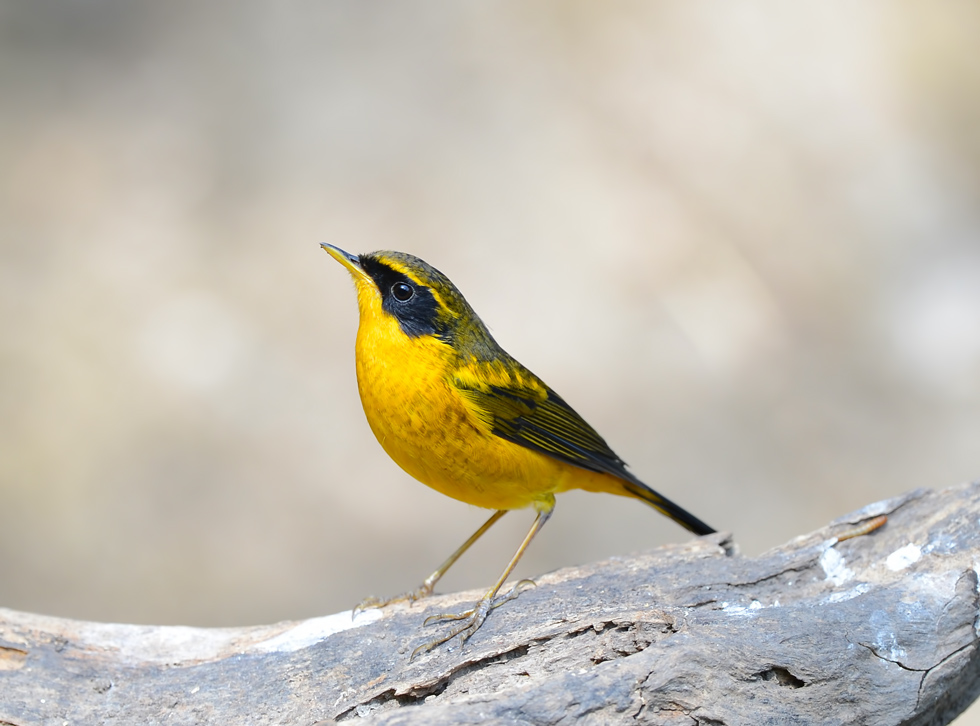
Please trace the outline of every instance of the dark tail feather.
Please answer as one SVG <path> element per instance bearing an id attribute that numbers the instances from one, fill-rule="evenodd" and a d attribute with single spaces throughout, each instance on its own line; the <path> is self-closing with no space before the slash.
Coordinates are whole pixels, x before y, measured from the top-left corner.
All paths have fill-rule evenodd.
<path id="1" fill-rule="evenodd" d="M 629 493 L 642 500 L 696 535 L 704 535 L 716 532 L 715 530 L 685 510 L 659 494 L 641 482 L 628 480 L 623 480 L 624 486 Z"/>

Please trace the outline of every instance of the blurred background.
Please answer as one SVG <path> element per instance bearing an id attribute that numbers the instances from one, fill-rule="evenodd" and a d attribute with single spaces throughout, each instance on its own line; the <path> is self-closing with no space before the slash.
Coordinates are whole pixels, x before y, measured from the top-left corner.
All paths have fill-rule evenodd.
<path id="1" fill-rule="evenodd" d="M 368 594 L 394 594 L 415 585 L 484 520 L 486 513 L 428 491 L 389 462 L 367 427 L 356 392 L 353 363 L 356 305 L 347 273 L 317 247 L 326 240 L 355 253 L 386 248 L 416 253 L 452 277 L 507 350 L 549 383 L 597 428 L 639 476 L 756 554 L 871 502 L 917 487 L 945 487 L 980 477 L 980 25 L 980 5 L 969 2 L 757 2 L 235 3 L 0 2 L 0 606 L 101 621 L 231 626 L 307 617 L 346 609 Z M 687 539 L 687 533 L 637 502 L 570 492 L 519 568 L 522 576 Z M 484 586 L 495 579 L 530 524 L 532 512 L 509 516 L 444 579 L 441 591 Z"/>

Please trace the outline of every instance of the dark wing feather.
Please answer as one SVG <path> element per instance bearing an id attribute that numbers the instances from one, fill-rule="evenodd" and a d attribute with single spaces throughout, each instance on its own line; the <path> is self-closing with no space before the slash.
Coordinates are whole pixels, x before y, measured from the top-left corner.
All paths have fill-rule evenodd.
<path id="1" fill-rule="evenodd" d="M 639 480 L 625 468 L 625 464 L 611 449 L 602 437 L 558 395 L 537 378 L 530 378 L 526 381 L 507 380 L 503 385 L 467 385 L 457 377 L 455 384 L 460 393 L 474 408 L 482 420 L 490 426 L 494 435 L 586 470 L 609 474 L 622 480 L 627 491 L 651 505 L 692 532 L 701 535 L 716 531 L 679 506 L 663 497 Z"/>
<path id="2" fill-rule="evenodd" d="M 495 435 L 515 443 L 589 470 L 611 474 L 620 478 L 633 479 L 624 464 L 597 432 L 561 398 L 547 387 L 542 389 L 490 386 L 485 390 L 461 389 L 461 393 L 481 412 Z"/>

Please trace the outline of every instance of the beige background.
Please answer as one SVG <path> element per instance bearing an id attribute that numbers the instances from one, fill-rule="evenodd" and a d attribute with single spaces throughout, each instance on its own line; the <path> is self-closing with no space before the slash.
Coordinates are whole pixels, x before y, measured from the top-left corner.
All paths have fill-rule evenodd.
<path id="1" fill-rule="evenodd" d="M 207 3 L 58 2 L 0 3 L 0 606 L 106 621 L 237 625 L 345 610 L 367 593 L 390 594 L 415 585 L 486 516 L 417 485 L 387 460 L 366 426 L 355 391 L 352 352 L 357 313 L 347 274 L 316 246 L 326 240 L 356 252 L 388 247 L 418 254 L 454 279 L 506 348 L 574 404 L 642 478 L 757 553 L 867 503 L 917 487 L 946 487 L 980 476 L 980 10 L 976 3 L 802 2 Z M 686 533 L 636 502 L 572 492 L 522 563 L 522 576 L 686 538 Z M 443 583 L 447 591 L 493 581 L 532 519 L 526 511 L 509 516 Z"/>

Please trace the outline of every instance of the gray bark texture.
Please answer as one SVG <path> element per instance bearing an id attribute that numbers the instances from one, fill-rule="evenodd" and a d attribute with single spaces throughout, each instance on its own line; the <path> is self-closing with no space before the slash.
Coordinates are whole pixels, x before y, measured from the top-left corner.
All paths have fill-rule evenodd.
<path id="1" fill-rule="evenodd" d="M 859 724 L 920 726 L 949 723 L 980 694 L 980 482 L 940 491 L 921 490 L 870 506 L 753 559 L 737 555 L 727 535 L 713 535 L 679 545 L 544 575 L 517 599 L 493 611 L 483 628 L 462 648 L 454 641 L 409 662 L 411 651 L 447 626 L 421 624 L 426 615 L 461 609 L 481 593 L 458 593 L 362 614 L 352 621 L 350 613 L 260 627 L 215 629 L 98 624 L 0 610 L 0 724 L 20 726 L 39 724 L 308 724 L 360 719 L 372 724 L 653 724 L 662 725 Z M 859 523 L 882 513 L 889 521 L 876 532 L 840 541 L 836 539 Z"/>

